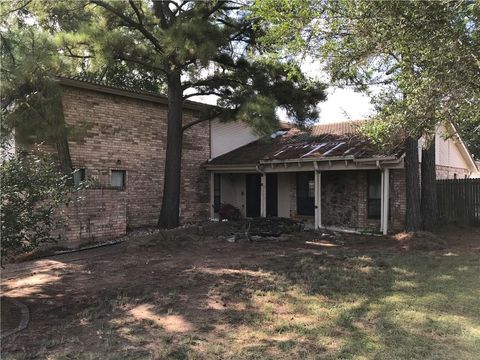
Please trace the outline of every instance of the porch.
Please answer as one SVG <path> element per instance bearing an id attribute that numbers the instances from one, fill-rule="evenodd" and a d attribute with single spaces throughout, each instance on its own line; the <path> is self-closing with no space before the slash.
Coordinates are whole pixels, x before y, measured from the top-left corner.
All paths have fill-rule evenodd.
<path id="1" fill-rule="evenodd" d="M 222 205 L 229 204 L 238 209 L 243 217 L 281 217 L 302 220 L 309 226 L 316 229 L 337 229 L 376 232 L 387 234 L 390 229 L 402 228 L 404 215 L 404 185 L 403 162 L 384 159 L 362 161 L 342 158 L 325 161 L 292 161 L 272 162 L 249 166 L 209 165 L 211 186 L 210 202 L 211 208 L 211 218 L 219 218 L 219 210 Z"/>

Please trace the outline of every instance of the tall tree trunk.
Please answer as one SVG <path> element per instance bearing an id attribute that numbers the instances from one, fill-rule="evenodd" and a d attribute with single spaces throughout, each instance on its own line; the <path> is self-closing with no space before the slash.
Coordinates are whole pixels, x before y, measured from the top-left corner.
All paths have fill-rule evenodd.
<path id="1" fill-rule="evenodd" d="M 60 169 L 65 175 L 72 175 L 73 167 L 70 154 L 68 141 L 66 133 L 63 133 L 57 137 L 55 141 L 55 145 L 57 153 Z"/>
<path id="2" fill-rule="evenodd" d="M 421 230 L 422 220 L 421 222 L 420 197 L 420 179 L 419 172 L 418 149 L 418 140 L 409 136 L 405 141 L 406 149 L 405 165 L 406 187 L 406 226 L 405 224 L 406 231 L 417 231 Z"/>
<path id="3" fill-rule="evenodd" d="M 421 177 L 421 208 L 423 223 L 423 228 L 430 231 L 434 229 L 437 222 L 437 199 L 435 153 L 435 139 L 434 137 L 428 148 L 422 150 Z"/>
<path id="4" fill-rule="evenodd" d="M 179 71 L 174 71 L 167 77 L 168 85 L 168 119 L 167 142 L 166 157 L 164 175 L 164 181 L 162 205 L 158 225 L 162 228 L 173 228 L 179 225 L 180 186 L 181 176 L 182 142 L 183 142 L 182 121 L 183 90 L 182 92 L 180 73 Z"/>

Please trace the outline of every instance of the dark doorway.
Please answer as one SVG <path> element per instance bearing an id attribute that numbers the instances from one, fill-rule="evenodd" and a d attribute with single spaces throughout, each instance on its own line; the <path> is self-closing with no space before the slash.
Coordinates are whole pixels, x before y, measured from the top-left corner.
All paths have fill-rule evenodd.
<path id="1" fill-rule="evenodd" d="M 314 172 L 299 172 L 296 177 L 297 193 L 297 214 L 300 215 L 310 216 L 314 216 L 315 212 L 315 195 Z"/>
<path id="2" fill-rule="evenodd" d="M 266 217 L 274 217 L 278 216 L 278 189 L 277 174 L 267 174 L 266 177 Z"/>
<path id="3" fill-rule="evenodd" d="M 261 204 L 260 206 L 261 196 L 261 174 L 246 174 L 246 217 L 260 217 L 260 212 Z"/>

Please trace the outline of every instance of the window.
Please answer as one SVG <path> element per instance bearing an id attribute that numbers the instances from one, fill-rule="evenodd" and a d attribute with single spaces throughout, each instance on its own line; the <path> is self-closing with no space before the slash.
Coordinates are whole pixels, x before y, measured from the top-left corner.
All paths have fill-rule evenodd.
<path id="1" fill-rule="evenodd" d="M 368 205 L 368 219 L 380 219 L 381 215 L 381 172 L 374 170 L 367 172 L 368 200 L 367 207 Z"/>
<path id="2" fill-rule="evenodd" d="M 123 188 L 125 187 L 126 179 L 126 171 L 124 170 L 112 170 L 111 173 L 111 186 L 114 187 Z"/>
<path id="3" fill-rule="evenodd" d="M 299 215 L 314 216 L 315 212 L 315 193 L 314 172 L 301 172 L 297 174 L 296 182 L 297 186 L 297 214 Z"/>
<path id="4" fill-rule="evenodd" d="M 214 212 L 217 213 L 219 212 L 221 205 L 221 175 L 219 174 L 214 174 L 214 202 L 213 206 L 214 208 Z"/>
<path id="5" fill-rule="evenodd" d="M 86 178 L 86 174 L 85 169 L 75 169 L 73 173 L 73 182 L 75 186 L 79 186 Z"/>

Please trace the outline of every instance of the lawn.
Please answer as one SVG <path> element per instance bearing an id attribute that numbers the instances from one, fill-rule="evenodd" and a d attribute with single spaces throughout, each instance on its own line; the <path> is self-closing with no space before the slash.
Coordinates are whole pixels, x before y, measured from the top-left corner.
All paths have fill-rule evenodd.
<path id="1" fill-rule="evenodd" d="M 431 251 L 402 251 L 393 239 L 339 239 L 319 241 L 315 233 L 303 233 L 286 243 L 228 243 L 215 237 L 196 238 L 180 235 L 170 242 L 162 235 L 153 235 L 111 247 L 12 265 L 2 275 L 3 294 L 16 298 L 30 307 L 31 319 L 27 329 L 1 342 L 3 359 L 278 359 L 476 359 L 480 353 L 480 232 L 473 232 L 462 239 L 453 237 L 446 249 Z"/>

